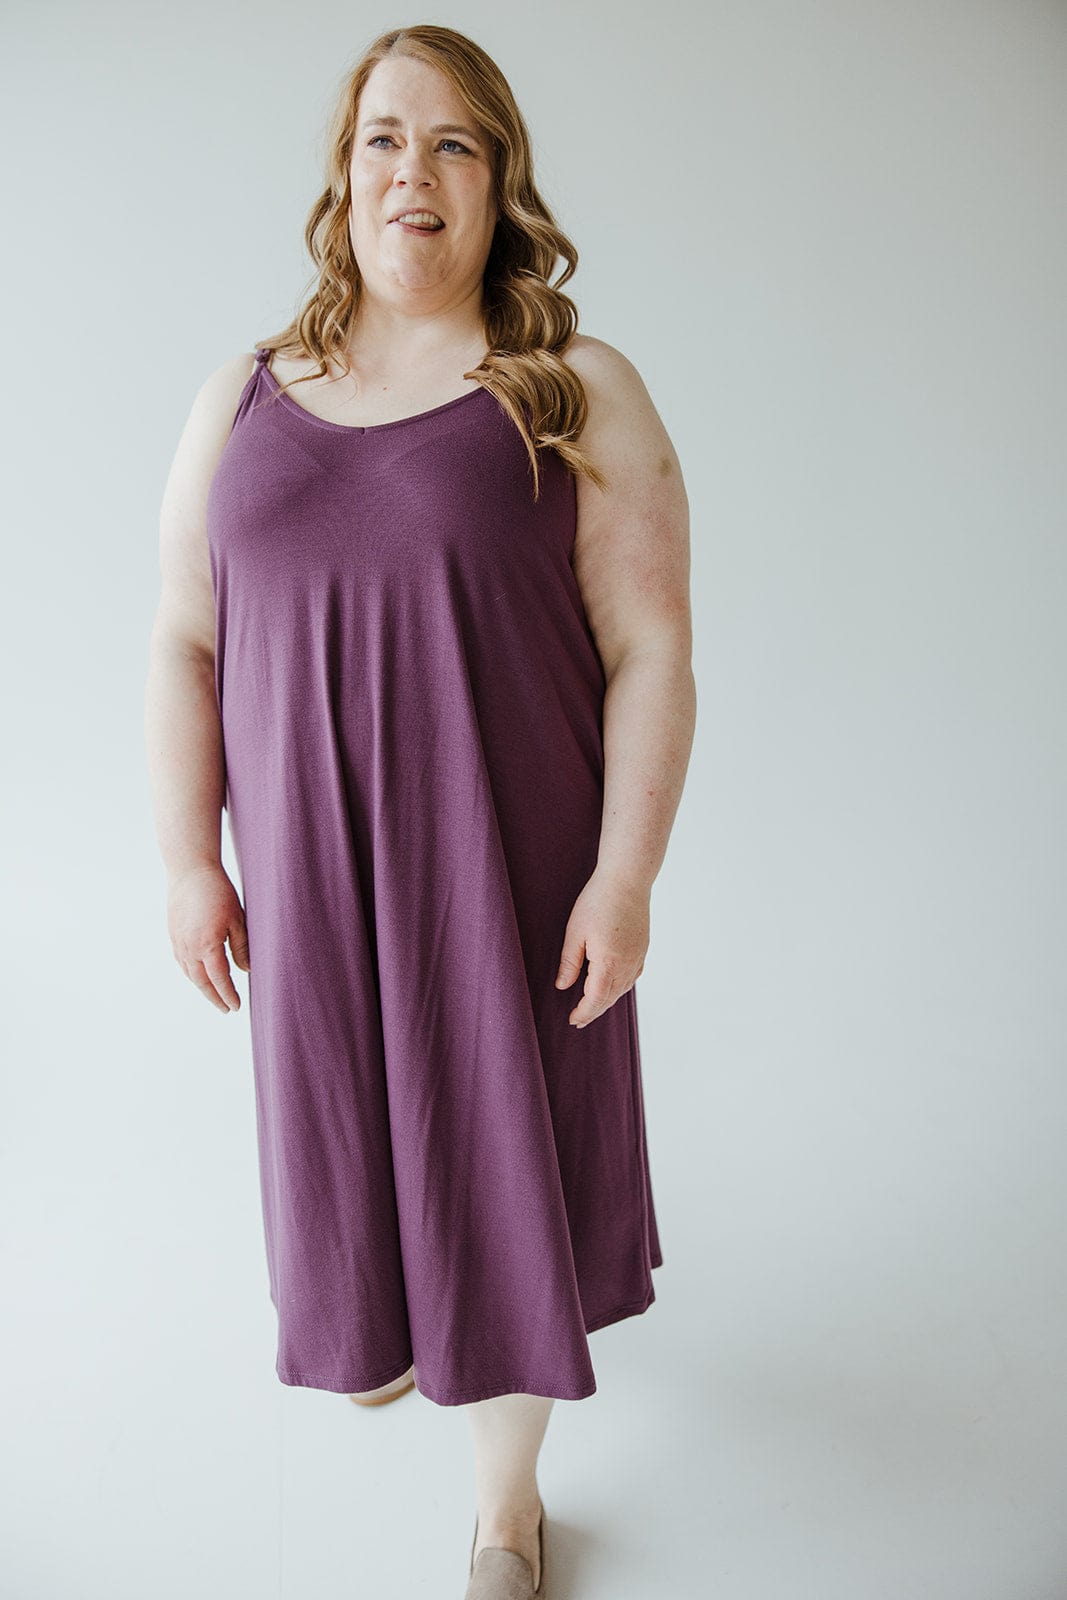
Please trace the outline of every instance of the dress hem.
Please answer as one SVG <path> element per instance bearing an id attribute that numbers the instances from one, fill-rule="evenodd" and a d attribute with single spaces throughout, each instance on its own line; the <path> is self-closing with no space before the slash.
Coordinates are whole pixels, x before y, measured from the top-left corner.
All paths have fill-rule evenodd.
<path id="1" fill-rule="evenodd" d="M 416 1391 L 434 1404 L 445 1406 L 465 1405 L 506 1394 L 521 1393 L 556 1399 L 577 1401 L 591 1396 L 598 1391 L 595 1378 L 567 1393 L 556 1392 L 560 1386 L 549 1381 L 506 1379 L 458 1394 L 431 1393 L 420 1385 L 416 1374 Z M 362 1393 L 385 1385 L 403 1375 L 414 1363 L 410 1356 L 403 1364 L 384 1369 L 384 1373 L 369 1380 L 364 1378 L 351 1382 L 339 1382 L 333 1378 L 300 1374 L 290 1368 L 276 1367 L 277 1376 L 285 1386 L 308 1387 L 334 1393 Z M 584 1326 L 587 1334 L 648 1310 L 657 1298 L 650 1279 L 648 1294 L 639 1301 L 631 1302 L 589 1320 Z"/>

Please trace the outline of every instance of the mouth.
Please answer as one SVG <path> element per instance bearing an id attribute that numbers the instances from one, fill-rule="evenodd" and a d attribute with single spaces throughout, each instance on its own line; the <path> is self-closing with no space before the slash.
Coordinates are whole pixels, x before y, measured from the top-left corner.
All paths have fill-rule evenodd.
<path id="1" fill-rule="evenodd" d="M 413 210 L 391 220 L 390 225 L 398 226 L 404 231 L 412 234 L 426 236 L 443 231 L 445 224 L 432 212 Z"/>

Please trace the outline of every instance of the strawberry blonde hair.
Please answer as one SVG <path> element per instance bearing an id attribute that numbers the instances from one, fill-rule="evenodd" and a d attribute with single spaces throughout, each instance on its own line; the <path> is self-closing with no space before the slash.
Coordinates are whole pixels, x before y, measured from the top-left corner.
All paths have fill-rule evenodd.
<path id="1" fill-rule="evenodd" d="M 466 36 L 449 28 L 426 24 L 389 30 L 375 39 L 343 83 L 332 117 L 326 141 L 326 186 L 312 208 L 305 227 L 305 241 L 318 273 L 307 302 L 286 329 L 258 344 L 283 355 L 317 359 L 319 368 L 292 383 L 326 375 L 330 356 L 347 372 L 347 344 L 363 287 L 349 236 L 350 164 L 361 95 L 373 67 L 389 57 L 404 56 L 425 62 L 446 75 L 488 143 L 499 217 L 483 275 L 483 315 L 487 352 L 482 362 L 463 376 L 478 379 L 508 413 L 523 438 L 533 469 L 535 499 L 539 494 L 538 449 L 553 448 L 573 474 L 582 474 L 603 489 L 607 481 L 574 441 L 586 422 L 587 400 L 580 378 L 561 358 L 577 328 L 577 307 L 559 287 L 573 275 L 579 258 L 573 244 L 558 226 L 535 185 L 529 132 L 506 78 L 488 54 Z M 566 263 L 555 284 L 548 282 L 558 256 Z"/>

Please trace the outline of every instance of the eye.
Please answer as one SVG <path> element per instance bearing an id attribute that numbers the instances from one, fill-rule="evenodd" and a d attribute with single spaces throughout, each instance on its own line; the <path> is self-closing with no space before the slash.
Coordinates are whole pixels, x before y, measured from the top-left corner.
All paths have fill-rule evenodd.
<path id="1" fill-rule="evenodd" d="M 455 146 L 456 150 L 466 154 L 470 153 L 469 149 L 457 140 L 451 139 L 446 139 L 441 141 L 442 145 L 450 145 Z M 386 135 L 380 135 L 374 137 L 368 141 L 368 147 L 372 148 L 379 145 L 379 141 L 383 140 L 389 143 L 393 143 L 392 139 Z"/>

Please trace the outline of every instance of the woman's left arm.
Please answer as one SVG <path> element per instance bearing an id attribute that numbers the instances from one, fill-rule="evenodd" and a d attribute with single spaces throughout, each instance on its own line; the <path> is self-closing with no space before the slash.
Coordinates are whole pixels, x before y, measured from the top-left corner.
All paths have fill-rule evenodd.
<path id="1" fill-rule="evenodd" d="M 577 334 L 565 354 L 587 391 L 588 417 L 578 443 L 609 481 L 606 491 L 578 477 L 578 517 L 573 566 L 607 679 L 603 718 L 605 772 L 603 813 L 596 870 L 576 902 L 566 929 L 557 987 L 570 987 L 588 958 L 589 971 L 582 996 L 568 1020 L 584 1027 L 631 987 L 642 969 L 648 944 L 650 889 L 661 867 L 684 784 L 695 730 L 696 694 L 693 671 L 688 500 L 676 452 L 637 369 L 619 351 L 601 341 Z"/>

